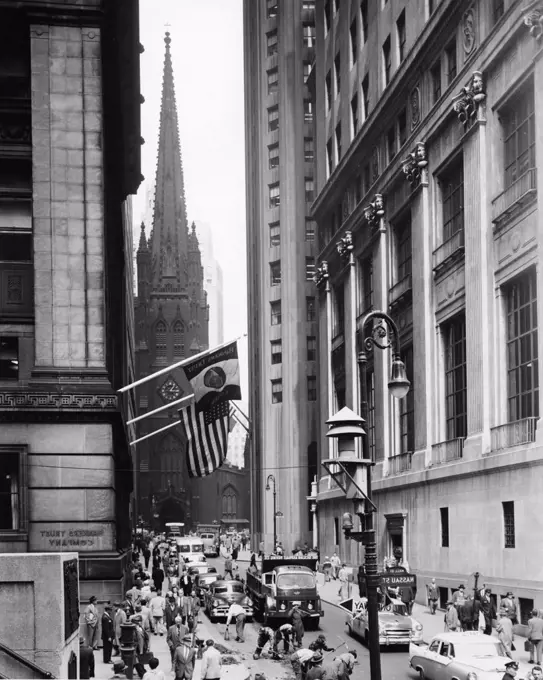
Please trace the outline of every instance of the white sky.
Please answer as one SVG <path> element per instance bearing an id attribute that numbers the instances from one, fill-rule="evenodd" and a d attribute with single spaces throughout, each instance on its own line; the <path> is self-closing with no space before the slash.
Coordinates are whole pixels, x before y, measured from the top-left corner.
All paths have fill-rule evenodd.
<path id="1" fill-rule="evenodd" d="M 242 0 L 140 0 L 140 41 L 146 50 L 141 56 L 141 91 L 146 101 L 142 106 L 142 135 L 146 142 L 142 149 L 142 173 L 146 178 L 134 200 L 134 231 L 136 242 L 139 237 L 139 225 L 144 216 L 146 190 L 154 183 L 164 52 L 164 33 L 169 30 L 172 41 L 171 46 L 189 226 L 194 219 L 210 223 L 215 255 L 223 269 L 224 281 L 224 337 L 228 340 L 246 332 L 246 280 L 243 50 Z M 242 358 L 242 396 L 247 399 L 246 339 L 242 339 L 239 347 Z"/>

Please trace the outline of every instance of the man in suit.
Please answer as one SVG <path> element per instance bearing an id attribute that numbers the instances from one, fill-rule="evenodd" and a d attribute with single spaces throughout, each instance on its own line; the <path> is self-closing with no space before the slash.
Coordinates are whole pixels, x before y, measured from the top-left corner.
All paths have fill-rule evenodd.
<path id="1" fill-rule="evenodd" d="M 180 645 L 176 649 L 173 658 L 173 665 L 174 675 L 176 680 L 192 680 L 194 670 L 195 656 L 196 656 L 194 647 L 192 647 L 192 636 L 188 635 L 185 635 L 182 640 Z"/>
<path id="2" fill-rule="evenodd" d="M 115 636 L 114 625 L 112 617 L 112 606 L 108 604 L 105 606 L 101 621 L 101 636 L 103 644 L 103 663 L 110 663 L 112 654 L 113 641 Z"/>
<path id="3" fill-rule="evenodd" d="M 115 655 L 120 655 L 120 649 L 121 625 L 127 622 L 127 616 L 122 604 L 119 602 L 114 602 L 114 632 L 115 636 L 113 645 L 115 650 Z"/>
<path id="4" fill-rule="evenodd" d="M 533 610 L 532 615 L 528 622 L 528 639 L 530 643 L 530 663 L 536 663 L 540 666 L 543 647 L 543 619 L 538 617 L 538 610 Z"/>
<path id="5" fill-rule="evenodd" d="M 93 649 L 85 643 L 84 637 L 80 636 L 79 639 L 80 646 L 79 651 L 79 659 L 80 673 L 79 677 L 83 680 L 87 680 L 95 677 L 95 667 Z"/>
<path id="6" fill-rule="evenodd" d="M 183 639 L 187 633 L 187 630 L 182 623 L 182 616 L 178 613 L 172 626 L 168 629 L 167 638 L 167 642 L 170 652 L 173 665 L 174 656 L 176 648 L 181 644 Z"/>
<path id="7" fill-rule="evenodd" d="M 176 618 L 180 613 L 180 608 L 176 603 L 175 596 L 171 596 L 168 598 L 168 602 L 164 610 L 164 616 L 165 620 L 166 628 L 169 632 L 170 627 L 174 625 Z"/>

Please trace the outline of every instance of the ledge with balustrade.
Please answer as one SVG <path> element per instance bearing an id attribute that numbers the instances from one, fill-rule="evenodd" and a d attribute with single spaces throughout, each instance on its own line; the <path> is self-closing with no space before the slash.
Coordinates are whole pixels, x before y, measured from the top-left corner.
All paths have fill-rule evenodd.
<path id="1" fill-rule="evenodd" d="M 498 230 L 505 222 L 535 200 L 537 195 L 537 172 L 534 167 L 524 173 L 506 189 L 493 199 L 492 204 L 492 220 L 495 224 Z"/>
<path id="2" fill-rule="evenodd" d="M 464 230 L 462 229 L 455 233 L 437 248 L 433 253 L 433 270 L 435 275 L 439 275 L 443 271 L 450 265 L 464 257 L 464 247 L 465 243 L 464 236 Z"/>
<path id="3" fill-rule="evenodd" d="M 491 451 L 484 455 L 491 455 L 512 447 L 523 445 L 535 442 L 538 418 L 534 417 L 529 417 L 491 428 Z"/>

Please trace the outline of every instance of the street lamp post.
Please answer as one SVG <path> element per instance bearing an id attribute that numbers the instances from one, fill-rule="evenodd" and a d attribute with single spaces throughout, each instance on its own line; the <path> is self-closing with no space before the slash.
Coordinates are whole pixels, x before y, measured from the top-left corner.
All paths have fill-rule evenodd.
<path id="1" fill-rule="evenodd" d="M 273 553 L 275 554 L 277 543 L 277 521 L 276 498 L 276 481 L 274 476 L 271 473 L 267 478 L 266 490 L 269 491 L 271 487 L 270 486 L 270 482 L 274 483 L 273 484 L 273 532 L 274 536 L 273 541 Z"/>

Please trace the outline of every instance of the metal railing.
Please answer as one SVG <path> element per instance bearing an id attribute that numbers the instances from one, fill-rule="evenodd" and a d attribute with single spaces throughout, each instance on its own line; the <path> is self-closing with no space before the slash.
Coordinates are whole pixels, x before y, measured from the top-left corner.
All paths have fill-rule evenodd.
<path id="1" fill-rule="evenodd" d="M 43 679 L 54 678 L 51 673 L 26 658 L 11 648 L 0 642 L 0 677 L 11 678 Z"/>
<path id="2" fill-rule="evenodd" d="M 455 438 L 450 440 L 449 440 L 432 445 L 432 454 L 431 461 L 433 465 L 441 464 L 456 460 L 461 459 L 463 455 L 464 438 Z"/>
<path id="3" fill-rule="evenodd" d="M 412 275 L 406 276 L 389 289 L 389 304 L 393 303 L 412 289 Z"/>
<path id="4" fill-rule="evenodd" d="M 412 466 L 412 460 L 413 452 L 408 452 L 393 456 L 388 459 L 388 465 L 389 475 L 396 475 L 411 470 Z"/>
<path id="5" fill-rule="evenodd" d="M 523 444 L 534 442 L 535 438 L 538 418 L 532 417 L 522 419 L 491 428 L 491 450 L 495 451 Z"/>
<path id="6" fill-rule="evenodd" d="M 529 170 L 519 177 L 515 182 L 496 197 L 492 202 L 492 220 L 496 220 L 513 206 L 533 192 L 537 191 L 537 173 L 535 168 Z"/>
<path id="7" fill-rule="evenodd" d="M 437 248 L 433 253 L 433 266 L 434 270 L 440 267 L 448 258 L 459 250 L 463 250 L 465 242 L 464 241 L 464 231 L 462 228 Z"/>

